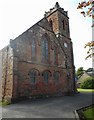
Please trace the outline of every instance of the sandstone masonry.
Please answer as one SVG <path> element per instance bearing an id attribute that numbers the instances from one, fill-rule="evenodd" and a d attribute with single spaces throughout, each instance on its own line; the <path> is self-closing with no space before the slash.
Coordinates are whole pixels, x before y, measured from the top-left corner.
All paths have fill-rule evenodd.
<path id="1" fill-rule="evenodd" d="M 65 95 L 66 93 L 70 93 L 74 91 L 75 91 L 75 83 L 74 79 L 75 79 L 74 75 L 75 71 L 73 56 L 73 50 L 71 38 L 70 39 L 69 20 L 68 13 L 56 3 L 54 7 L 49 11 L 45 13 L 44 18 L 42 19 L 23 33 L 13 40 L 10 40 L 10 44 L 4 48 L 0 51 L 0 79 L 2 82 L 2 99 L 5 100 L 11 101 L 16 100 L 21 98 L 37 96 L 43 96 L 47 95 L 51 96 L 56 95 Z"/>

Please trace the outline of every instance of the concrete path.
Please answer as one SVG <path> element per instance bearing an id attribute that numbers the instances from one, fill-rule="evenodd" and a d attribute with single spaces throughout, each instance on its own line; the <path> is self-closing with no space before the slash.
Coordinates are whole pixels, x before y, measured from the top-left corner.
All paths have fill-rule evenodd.
<path id="1" fill-rule="evenodd" d="M 76 109 L 78 109 L 85 106 L 92 104 L 92 94 L 90 93 L 80 93 L 74 96 L 67 96 L 52 98 L 40 99 L 32 100 L 28 100 L 24 101 L 14 104 L 13 104 L 3 107 L 2 112 L 2 117 L 5 118 L 75 118 L 74 112 L 72 112 Z"/>

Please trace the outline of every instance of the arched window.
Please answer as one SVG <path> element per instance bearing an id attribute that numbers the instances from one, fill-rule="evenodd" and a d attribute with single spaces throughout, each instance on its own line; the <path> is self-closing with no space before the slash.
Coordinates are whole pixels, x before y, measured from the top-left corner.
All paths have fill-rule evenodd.
<path id="1" fill-rule="evenodd" d="M 48 42 L 47 38 L 43 38 L 45 39 L 42 41 L 42 59 L 47 61 L 48 59 Z"/>
<path id="2" fill-rule="evenodd" d="M 49 79 L 50 73 L 49 71 L 45 71 L 44 73 L 43 71 L 43 78 L 45 83 L 48 83 Z"/>
<path id="3" fill-rule="evenodd" d="M 54 81 L 57 82 L 59 81 L 59 72 L 57 71 L 56 70 L 53 74 Z"/>
<path id="4" fill-rule="evenodd" d="M 58 63 L 58 58 L 57 51 L 57 47 L 54 47 L 54 64 L 57 65 Z"/>
<path id="5" fill-rule="evenodd" d="M 30 78 L 30 82 L 33 84 L 35 84 L 37 80 L 37 76 L 38 74 L 36 69 L 32 69 L 29 73 Z"/>
<path id="6" fill-rule="evenodd" d="M 53 31 L 53 22 L 50 18 L 49 22 L 50 26 L 52 29 Z"/>
<path id="7" fill-rule="evenodd" d="M 36 44 L 35 40 L 32 40 L 31 50 L 32 52 L 32 58 L 35 58 L 36 54 Z"/>
<path id="8" fill-rule="evenodd" d="M 63 30 L 65 30 L 65 20 L 62 21 L 63 25 Z"/>

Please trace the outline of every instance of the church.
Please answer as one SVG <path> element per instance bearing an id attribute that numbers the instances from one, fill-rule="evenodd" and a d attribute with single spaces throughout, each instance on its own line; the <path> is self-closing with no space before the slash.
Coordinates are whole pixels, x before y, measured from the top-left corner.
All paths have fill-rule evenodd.
<path id="1" fill-rule="evenodd" d="M 27 98 L 47 96 L 63 96 L 69 93 L 75 92 L 75 70 L 73 54 L 73 45 L 71 40 L 70 35 L 69 21 L 68 12 L 61 8 L 58 2 L 56 2 L 55 6 L 45 13 L 43 18 L 20 35 L 14 39 L 10 41 L 9 45 L 8 45 L 1 50 L 0 51 L 0 81 L 2 81 L 2 100 L 6 100 L 11 102 L 17 100 Z"/>

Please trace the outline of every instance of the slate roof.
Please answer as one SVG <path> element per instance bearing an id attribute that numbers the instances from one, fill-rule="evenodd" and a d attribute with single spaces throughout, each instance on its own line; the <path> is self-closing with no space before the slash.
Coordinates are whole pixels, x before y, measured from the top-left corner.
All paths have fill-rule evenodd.
<path id="1" fill-rule="evenodd" d="M 87 79 L 85 78 L 92 77 L 94 78 L 94 72 L 84 72 L 84 74 L 78 79 L 77 83 L 81 83 L 85 81 Z"/>

